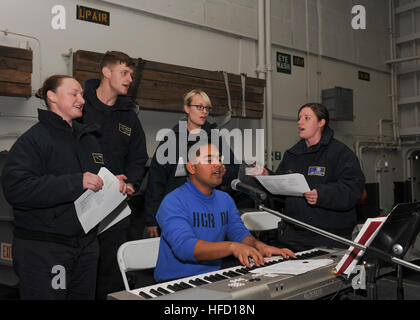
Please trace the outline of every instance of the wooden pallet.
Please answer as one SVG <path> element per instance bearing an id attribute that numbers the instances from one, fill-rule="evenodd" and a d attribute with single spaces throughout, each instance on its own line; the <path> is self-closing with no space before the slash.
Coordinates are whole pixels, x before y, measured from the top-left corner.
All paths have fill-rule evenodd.
<path id="1" fill-rule="evenodd" d="M 228 97 L 222 71 L 211 71 L 141 59 L 132 59 L 138 67 L 131 87 L 128 94 L 136 100 L 141 109 L 158 111 L 183 112 L 183 96 L 192 89 L 201 89 L 207 93 L 212 101 L 213 108 L 212 115 L 224 115 L 228 110 Z M 82 83 L 87 79 L 100 79 L 100 62 L 104 54 L 90 51 L 80 50 L 73 54 L 73 76 Z M 264 100 L 265 80 L 245 76 L 245 97 L 246 113 L 245 118 L 263 118 Z M 229 90 L 233 117 L 242 117 L 242 89 L 241 76 L 228 73 Z"/>
<path id="2" fill-rule="evenodd" d="M 19 48 L 0 46 L 0 95 L 5 96 L 24 97 L 29 98 L 32 94 L 31 79 L 33 54 L 31 50 L 28 50 Z"/>

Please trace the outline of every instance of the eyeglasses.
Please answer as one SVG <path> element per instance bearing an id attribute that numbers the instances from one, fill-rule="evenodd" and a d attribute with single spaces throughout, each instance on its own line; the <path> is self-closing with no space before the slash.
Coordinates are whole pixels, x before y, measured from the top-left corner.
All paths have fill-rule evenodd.
<path id="1" fill-rule="evenodd" d="M 197 108 L 197 110 L 201 111 L 205 110 L 210 113 L 212 111 L 212 107 L 208 106 L 196 105 L 191 104 L 188 106 L 193 106 Z"/>

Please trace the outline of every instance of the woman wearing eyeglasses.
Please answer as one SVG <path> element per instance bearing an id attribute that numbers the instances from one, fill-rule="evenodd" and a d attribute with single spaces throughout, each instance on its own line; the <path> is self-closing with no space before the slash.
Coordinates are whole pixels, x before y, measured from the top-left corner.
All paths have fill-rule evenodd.
<path id="1" fill-rule="evenodd" d="M 211 129 L 218 129 L 215 123 L 210 123 L 206 120 L 211 111 L 212 106 L 211 101 L 207 94 L 203 91 L 194 89 L 187 93 L 184 97 L 184 110 L 187 116 L 186 120 L 180 121 L 172 130 L 177 140 L 173 142 L 176 146 L 176 163 L 160 163 L 159 155 L 156 151 L 171 137 L 166 136 L 164 140 L 160 143 L 154 154 L 149 170 L 148 181 L 145 198 L 146 214 L 145 220 L 148 236 L 155 237 L 159 237 L 159 231 L 155 216 L 162 200 L 166 194 L 172 191 L 183 184 L 187 181 L 187 177 L 184 164 L 187 159 L 180 160 L 179 139 L 184 136 L 181 131 L 186 126 L 187 130 L 185 146 L 188 140 L 195 141 L 194 135 L 199 136 L 201 130 L 205 131 L 209 140 L 211 136 Z M 222 185 L 229 186 L 232 180 L 238 177 L 239 165 L 234 164 L 234 156 L 232 151 L 230 151 L 230 163 L 225 164 L 226 172 L 224 175 Z"/>

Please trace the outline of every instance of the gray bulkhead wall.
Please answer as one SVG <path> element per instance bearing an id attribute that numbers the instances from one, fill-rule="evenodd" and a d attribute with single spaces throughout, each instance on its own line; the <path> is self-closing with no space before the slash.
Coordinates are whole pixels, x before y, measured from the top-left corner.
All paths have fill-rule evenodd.
<path id="1" fill-rule="evenodd" d="M 110 49 L 121 50 L 134 57 L 210 70 L 222 70 L 238 74 L 245 73 L 256 78 L 258 21 L 258 0 L 164 0 L 142 1 L 120 0 L 93 1 L 51 0 L 36 1 L 20 0 L 3 0 L 0 4 L 0 44 L 33 49 L 34 55 L 32 86 L 33 92 L 39 88 L 43 79 L 54 73 L 71 73 L 71 62 L 65 56 L 71 50 L 75 51 L 81 49 L 102 52 Z M 306 0 L 271 0 L 273 88 L 273 150 L 283 153 L 297 141 L 296 119 L 299 106 L 308 101 L 321 101 L 321 90 L 338 86 L 354 89 L 354 121 L 332 121 L 331 126 L 336 132 L 336 136 L 354 150 L 358 140 L 378 140 L 378 120 L 391 118 L 390 87 L 390 77 L 384 61 L 389 60 L 388 17 L 388 1 L 384 0 Z M 0 97 L 0 143 L 0 150 L 10 149 L 17 136 L 36 122 L 36 109 L 42 105 L 35 97 L 29 99 Z M 153 154 L 157 144 L 155 137 L 160 128 L 171 128 L 183 115 L 140 110 L 140 118 L 146 133 L 149 156 Z M 76 20 L 76 4 L 111 12 L 110 27 Z M 278 73 L 276 69 L 276 55 L 278 51 L 305 58 L 305 67 L 292 66 L 291 74 Z M 352 6 L 360 4 L 366 8 L 367 30 L 352 30 Z M 54 30 L 50 24 L 54 14 L 50 11 L 58 3 L 66 9 L 66 30 Z M 378 182 L 373 164 L 378 154 L 368 151 L 363 154 L 363 167 L 368 182 Z M 227 128 L 263 128 L 263 120 L 232 119 Z M 401 160 L 397 156 L 394 163 L 396 175 L 395 179 L 404 179 Z M 357 75 L 360 70 L 370 73 L 370 81 L 358 80 Z M 275 169 L 279 162 L 275 160 L 273 164 Z"/>

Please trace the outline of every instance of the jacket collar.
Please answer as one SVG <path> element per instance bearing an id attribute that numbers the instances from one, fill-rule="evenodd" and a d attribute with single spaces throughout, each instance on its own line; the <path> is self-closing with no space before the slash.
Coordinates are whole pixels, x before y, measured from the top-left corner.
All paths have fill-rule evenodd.
<path id="1" fill-rule="evenodd" d="M 48 110 L 38 109 L 38 118 L 40 122 L 51 126 L 57 129 L 71 133 L 74 132 L 78 137 L 85 133 L 97 131 L 99 127 L 95 124 L 82 124 L 77 121 L 72 121 L 72 126 L 69 125 L 62 117 L 57 114 L 53 112 Z"/>
<path id="2" fill-rule="evenodd" d="M 100 79 L 90 79 L 85 82 L 84 87 L 85 92 L 84 96 L 87 101 L 96 109 L 100 111 L 104 111 L 104 104 L 98 99 L 96 91 L 100 84 Z M 119 95 L 114 105 L 109 109 L 108 108 L 105 110 L 110 110 L 110 112 L 118 110 L 136 110 L 136 105 L 131 99 L 131 98 L 125 95 Z"/>
<path id="3" fill-rule="evenodd" d="M 320 141 L 316 144 L 308 148 L 304 139 L 302 139 L 295 145 L 290 149 L 288 151 L 293 154 L 300 154 L 316 152 L 317 151 L 321 148 L 328 145 L 330 143 L 334 136 L 334 132 L 331 128 L 327 127 L 326 127 L 323 132 Z"/>
<path id="4" fill-rule="evenodd" d="M 215 123 L 209 123 L 206 119 L 206 121 L 202 127 L 201 129 L 205 131 L 210 135 L 211 131 L 211 129 L 215 129 L 217 128 L 217 124 Z M 179 133 L 179 123 L 177 123 L 173 128 L 172 130 L 177 134 Z M 183 121 L 187 122 L 187 118 L 185 117 L 183 118 L 178 121 Z"/>
<path id="5" fill-rule="evenodd" d="M 45 123 L 57 129 L 71 132 L 73 131 L 72 127 L 60 116 L 57 114 L 49 110 L 38 109 L 38 118 L 40 122 Z"/>

